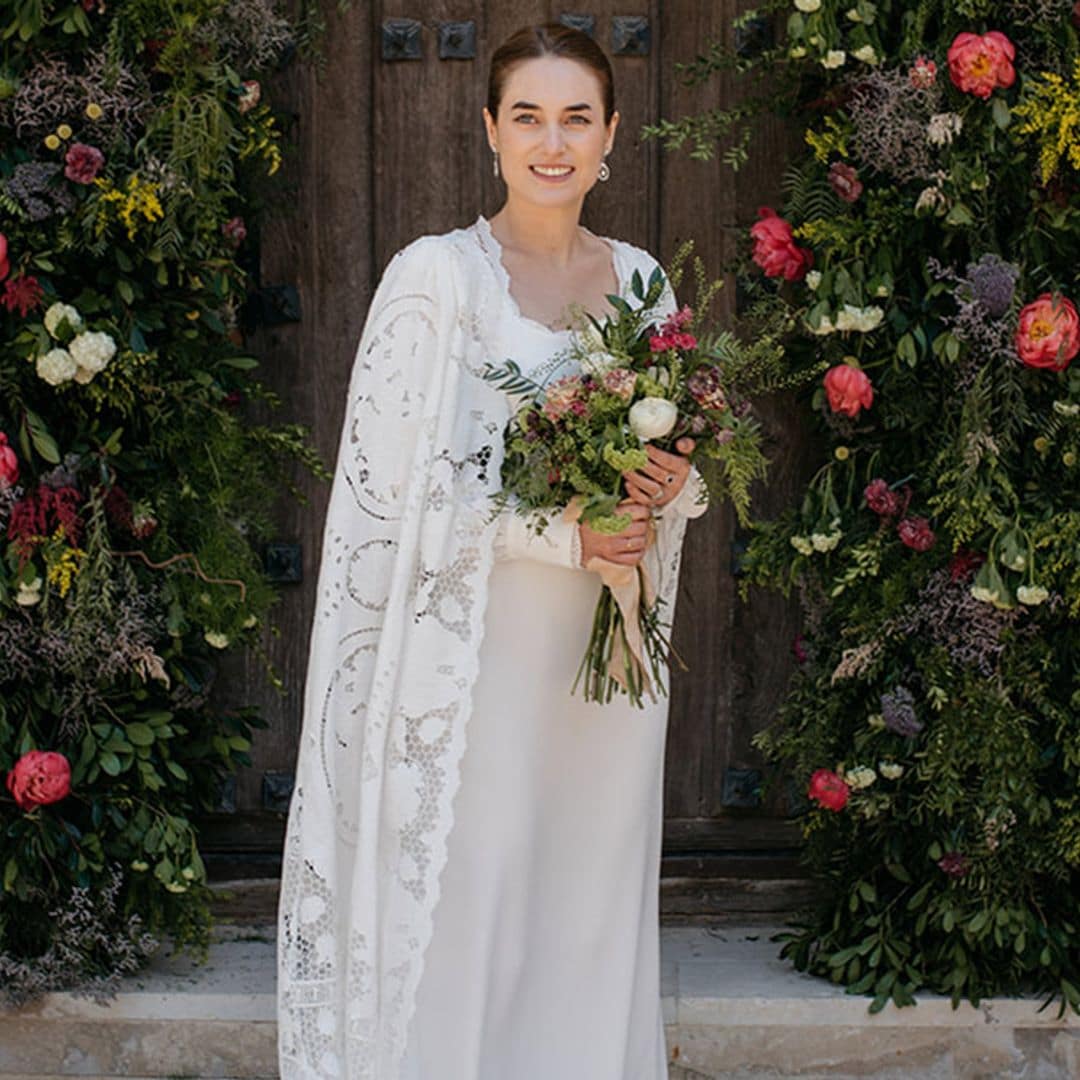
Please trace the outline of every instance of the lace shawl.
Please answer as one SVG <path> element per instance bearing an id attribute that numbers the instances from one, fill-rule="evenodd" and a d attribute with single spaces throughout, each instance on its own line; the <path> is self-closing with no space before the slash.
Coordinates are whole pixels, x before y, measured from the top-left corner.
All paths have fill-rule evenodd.
<path id="1" fill-rule="evenodd" d="M 278 1031 L 280 1074 L 283 1080 L 395 1080 L 398 1076 L 438 896 L 438 879 L 444 864 L 481 640 L 495 532 L 490 496 L 498 490 L 508 398 L 480 377 L 487 360 L 503 361 L 495 335 L 500 304 L 512 304 L 502 268 L 485 245 L 483 219 L 471 228 L 419 239 L 393 257 L 375 293 L 356 355 L 325 528 L 294 790 L 288 815 L 278 916 Z M 653 572 L 670 618 L 685 519 L 670 515 L 661 525 Z M 615 242 L 616 261 L 647 274 L 655 263 L 646 252 Z"/>

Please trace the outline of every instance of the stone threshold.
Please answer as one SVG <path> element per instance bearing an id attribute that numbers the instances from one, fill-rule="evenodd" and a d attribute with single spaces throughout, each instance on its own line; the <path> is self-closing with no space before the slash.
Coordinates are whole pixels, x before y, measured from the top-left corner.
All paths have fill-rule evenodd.
<path id="1" fill-rule="evenodd" d="M 1075 1080 L 1080 1077 L 1080 1017 L 1057 1018 L 1055 1006 L 1040 1012 L 1038 1000 L 995 999 L 953 1011 L 947 999 L 924 996 L 916 1007 L 899 1010 L 890 1005 L 877 1015 L 867 1013 L 868 999 L 850 996 L 828 982 L 799 974 L 777 958 L 778 945 L 770 939 L 776 928 L 753 926 L 663 927 L 662 932 L 662 994 L 673 1080 L 853 1080 L 872 1076 L 890 1080 L 1014 1078 L 1018 1080 Z M 0 1012 L 0 1080 L 121 1080 L 276 1080 L 275 925 L 219 923 L 207 965 L 199 967 L 186 956 L 168 957 L 164 948 L 145 971 L 125 979 L 118 997 L 107 1006 L 67 993 L 54 993 L 20 1010 Z"/>

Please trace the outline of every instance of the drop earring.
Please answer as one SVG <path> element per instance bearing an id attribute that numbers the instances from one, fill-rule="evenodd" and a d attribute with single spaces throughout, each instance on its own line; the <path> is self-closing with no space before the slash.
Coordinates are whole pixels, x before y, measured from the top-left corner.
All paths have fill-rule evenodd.
<path id="1" fill-rule="evenodd" d="M 597 176 L 599 181 L 604 182 L 608 181 L 611 175 L 611 171 L 605 157 L 599 168 Z"/>
<path id="2" fill-rule="evenodd" d="M 499 178 L 500 176 L 499 157 L 498 152 L 493 149 L 493 174 L 495 178 Z"/>

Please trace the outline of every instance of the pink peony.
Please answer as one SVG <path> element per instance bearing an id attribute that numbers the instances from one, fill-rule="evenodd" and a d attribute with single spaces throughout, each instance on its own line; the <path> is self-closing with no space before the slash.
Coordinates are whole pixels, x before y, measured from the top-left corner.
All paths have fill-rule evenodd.
<path id="1" fill-rule="evenodd" d="M 71 769 L 67 758 L 62 753 L 33 750 L 23 755 L 15 764 L 7 777 L 7 786 L 19 807 L 25 812 L 37 806 L 54 803 L 66 797 L 70 792 Z"/>
<path id="2" fill-rule="evenodd" d="M 900 497 L 892 490 L 884 479 L 876 478 L 864 490 L 864 497 L 869 508 L 875 513 L 881 516 L 893 516 L 900 510 Z"/>
<path id="3" fill-rule="evenodd" d="M 802 280 L 813 264 L 813 253 L 808 249 L 799 247 L 794 243 L 792 226 L 768 207 L 763 207 L 758 210 L 760 220 L 752 226 L 750 232 L 754 242 L 753 259 L 768 277 L 782 277 L 788 281 Z"/>
<path id="4" fill-rule="evenodd" d="M 936 63 L 922 56 L 918 56 L 909 72 L 911 84 L 918 89 L 927 89 L 936 82 L 937 67 Z"/>
<path id="5" fill-rule="evenodd" d="M 91 184 L 97 177 L 104 164 L 104 155 L 98 148 L 85 144 L 76 142 L 70 146 L 65 156 L 65 166 L 64 173 L 67 178 L 73 182 L 85 185 Z"/>
<path id="6" fill-rule="evenodd" d="M 983 35 L 966 32 L 958 34 L 948 51 L 948 61 L 951 79 L 961 91 L 972 94 L 985 100 L 998 88 L 1008 88 L 1015 82 L 1016 74 L 1012 62 L 1015 57 L 1015 48 L 1005 35 L 996 30 Z"/>
<path id="7" fill-rule="evenodd" d="M 848 802 L 850 791 L 848 784 L 836 773 L 827 769 L 817 769 L 811 777 L 808 790 L 808 798 L 819 803 L 822 808 L 837 812 L 842 810 Z"/>
<path id="8" fill-rule="evenodd" d="M 1046 292 L 1021 310 L 1015 341 L 1017 351 L 1023 363 L 1027 366 L 1061 371 L 1067 368 L 1080 350 L 1080 322 L 1075 305 L 1067 298 Z"/>
<path id="9" fill-rule="evenodd" d="M 830 185 L 837 196 L 842 200 L 849 203 L 855 203 L 863 192 L 863 185 L 859 179 L 856 170 L 851 166 L 842 162 L 834 162 L 830 167 L 828 177 Z"/>
<path id="10" fill-rule="evenodd" d="M 862 408 L 870 408 L 873 401 L 873 387 L 870 379 L 862 370 L 847 364 L 840 364 L 828 370 L 824 377 L 824 385 L 831 411 L 853 418 L 857 416 Z"/>
<path id="11" fill-rule="evenodd" d="M 10 489 L 17 483 L 19 476 L 19 470 L 18 461 L 15 453 L 8 444 L 8 439 L 6 433 L 0 432 L 0 492 Z"/>
<path id="12" fill-rule="evenodd" d="M 571 375 L 557 380 L 547 388 L 542 408 L 545 416 L 552 421 L 556 421 L 568 413 L 581 416 L 581 409 L 577 406 L 584 406 L 581 396 L 583 385 L 581 376 Z"/>
<path id="13" fill-rule="evenodd" d="M 911 549 L 920 552 L 925 552 L 932 548 L 936 540 L 935 533 L 931 529 L 927 520 L 921 517 L 904 518 L 897 526 L 897 532 L 902 542 Z"/>

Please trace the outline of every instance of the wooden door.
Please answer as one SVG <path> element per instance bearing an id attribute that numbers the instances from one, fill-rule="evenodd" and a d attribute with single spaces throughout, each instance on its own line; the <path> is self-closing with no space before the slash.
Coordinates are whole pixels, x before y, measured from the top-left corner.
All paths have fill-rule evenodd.
<path id="1" fill-rule="evenodd" d="M 638 138 L 643 123 L 735 99 L 731 80 L 691 90 L 678 83 L 674 64 L 692 59 L 710 41 L 728 37 L 733 16 L 747 4 L 682 0 L 594 0 L 571 9 L 548 3 L 502 3 L 491 0 L 383 0 L 338 12 L 335 0 L 326 0 L 326 62 L 320 74 L 295 67 L 280 77 L 272 97 L 294 110 L 296 153 L 287 167 L 293 190 L 261 239 L 261 283 L 271 297 L 294 285 L 299 298 L 299 321 L 267 325 L 252 342 L 288 416 L 308 425 L 327 464 L 334 464 L 349 372 L 373 287 L 392 254 L 419 234 L 443 232 L 495 212 L 502 201 L 481 121 L 489 57 L 495 46 L 523 24 L 566 18 L 590 30 L 612 58 L 621 124 L 611 162 L 612 178 L 589 194 L 584 220 L 593 231 L 629 240 L 666 260 L 688 236 L 714 272 L 730 263 L 758 204 L 775 196 L 786 134 L 775 123 L 760 126 L 751 167 L 736 176 L 718 162 L 696 162 Z M 778 871 L 774 855 L 795 843 L 780 806 L 759 806 L 753 794 L 760 764 L 749 744 L 752 734 L 771 719 L 786 682 L 795 618 L 789 606 L 755 594 L 746 606 L 737 601 L 734 565 L 739 541 L 730 511 L 721 508 L 690 524 L 673 636 L 691 671 L 674 679 L 666 771 L 665 908 L 671 917 L 736 907 L 769 888 L 761 882 Z M 300 729 L 303 681 L 327 486 L 299 477 L 308 506 L 282 505 L 280 562 L 288 569 L 290 545 L 300 545 L 302 582 L 282 585 L 277 634 L 265 646 L 285 685 L 280 694 L 267 687 L 262 663 L 250 657 L 231 681 L 236 700 L 257 700 L 271 724 L 256 742 L 253 767 L 240 775 L 234 800 L 205 822 L 207 841 L 224 859 L 223 873 L 238 873 L 241 860 L 272 865 L 280 846 Z M 774 455 L 773 483 L 761 506 L 780 506 L 797 483 L 800 437 L 792 428 L 790 406 L 780 402 L 766 406 Z M 735 295 L 730 284 L 723 301 L 730 313 Z"/>

